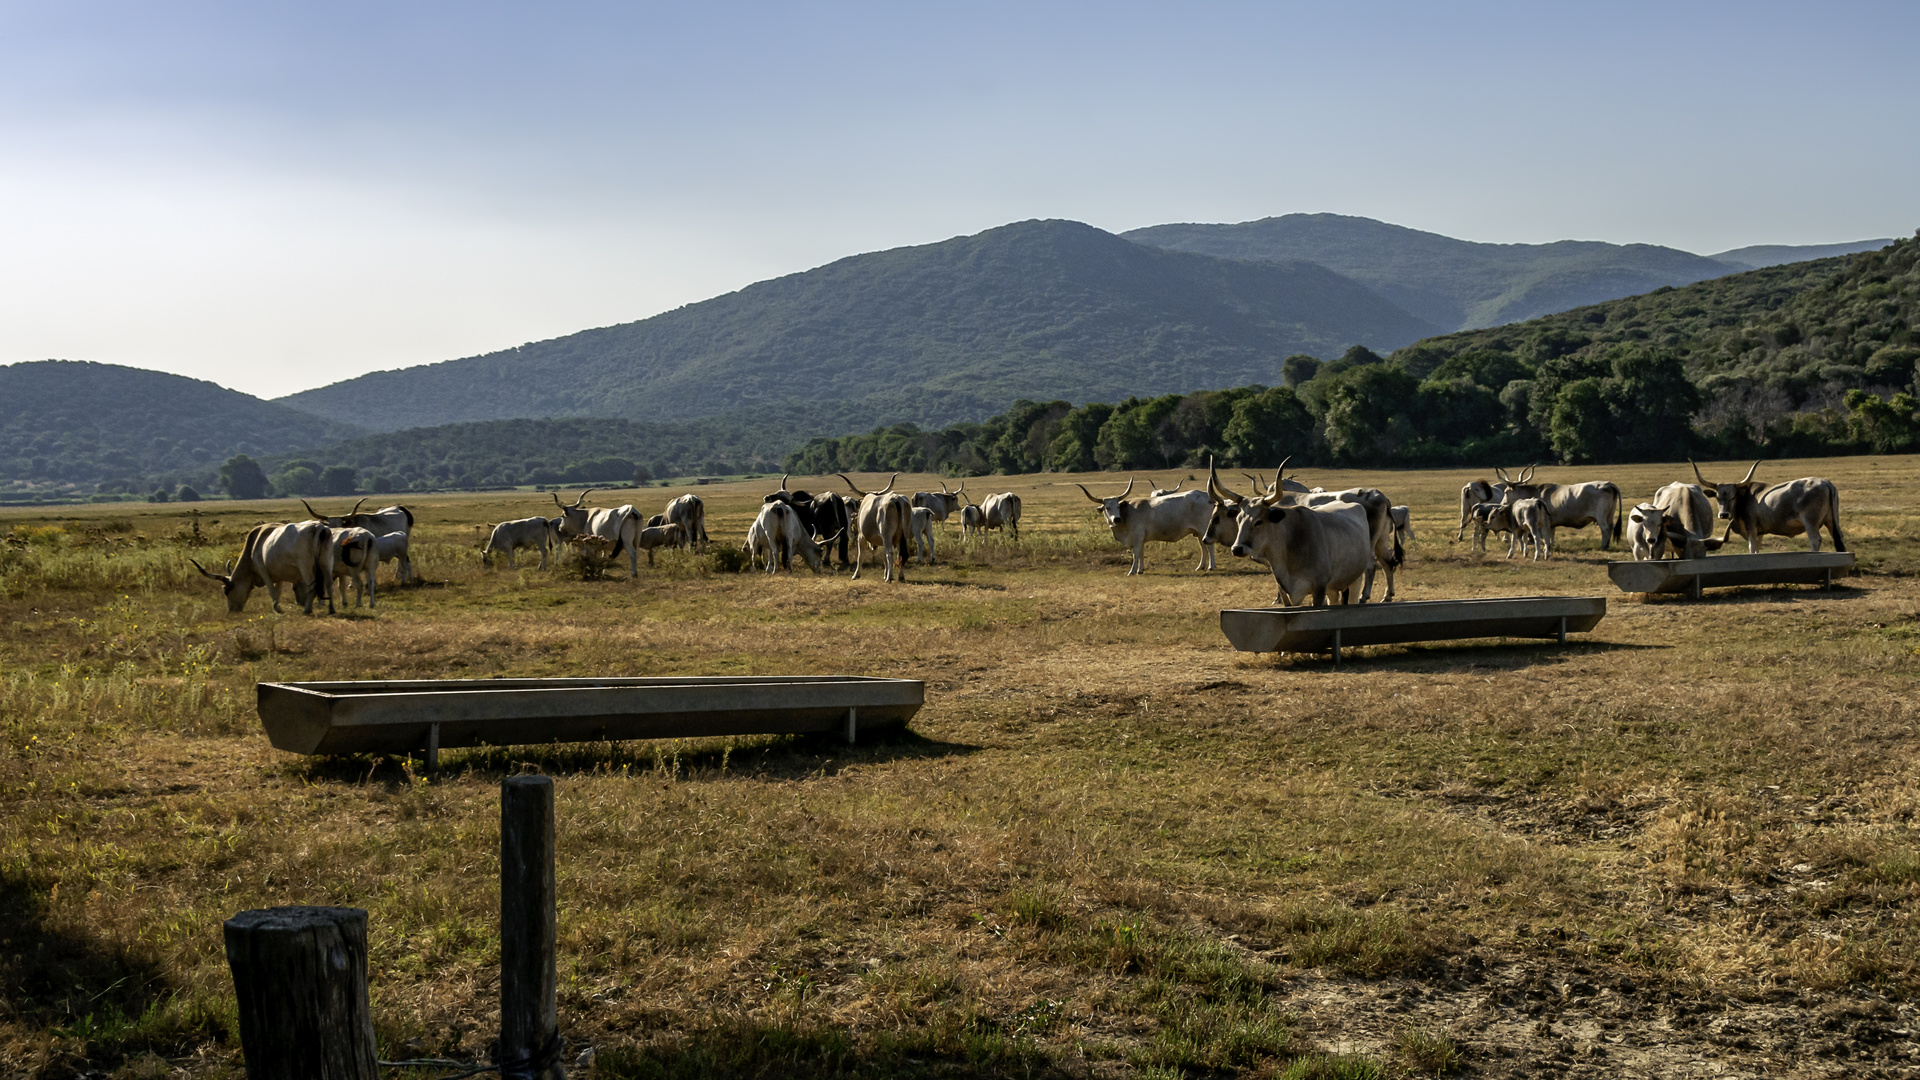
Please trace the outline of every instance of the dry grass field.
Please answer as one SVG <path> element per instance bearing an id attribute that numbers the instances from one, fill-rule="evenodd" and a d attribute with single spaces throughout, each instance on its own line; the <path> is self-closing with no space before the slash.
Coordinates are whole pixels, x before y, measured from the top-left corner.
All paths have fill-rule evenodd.
<path id="1" fill-rule="evenodd" d="M 1862 572 L 1831 592 L 1794 585 L 1640 601 L 1612 590 L 1591 528 L 1545 565 L 1474 555 L 1452 538 L 1463 471 L 1307 475 L 1329 488 L 1366 482 L 1415 507 L 1402 599 L 1569 593 L 1610 597 L 1608 618 L 1567 645 L 1499 640 L 1357 650 L 1336 674 L 1324 658 L 1241 655 L 1219 633 L 1217 609 L 1272 604 L 1272 576 L 1222 551 L 1220 572 L 1196 573 L 1198 544 L 1154 545 L 1138 579 L 1070 479 L 1117 492 L 1112 476 L 981 478 L 968 489 L 1019 491 L 1027 508 L 1021 540 L 942 538 L 939 562 L 887 585 L 877 575 L 724 573 L 715 557 L 670 552 L 632 581 L 480 567 L 475 524 L 540 512 L 544 495 L 431 496 L 417 500 L 416 564 L 428 584 L 383 592 L 377 614 L 273 615 L 262 593 L 236 618 L 185 559 L 225 560 L 252 523 L 299 516 L 297 504 L 201 504 L 200 536 L 177 504 L 0 512 L 0 1076 L 241 1076 L 220 922 L 246 907 L 309 902 L 369 909 L 373 1005 L 383 1056 L 483 1059 L 497 1022 L 497 785 L 503 774 L 538 769 L 558 783 L 562 1027 L 595 1076 L 1899 1076 L 1920 1070 L 1914 996 L 1920 988 L 1920 457 L 1768 463 L 1760 478 L 1831 477 Z M 398 758 L 304 759 L 269 748 L 252 705 L 255 680 L 833 672 L 924 678 L 929 702 L 906 734 L 869 742 L 766 738 L 448 751 L 437 783 Z M 701 488 L 717 547 L 736 547 L 769 482 Z M 1612 478 L 1638 502 L 1686 465 L 1540 471 L 1545 479 Z M 636 494 L 649 514 L 679 491 L 651 488 Z"/>

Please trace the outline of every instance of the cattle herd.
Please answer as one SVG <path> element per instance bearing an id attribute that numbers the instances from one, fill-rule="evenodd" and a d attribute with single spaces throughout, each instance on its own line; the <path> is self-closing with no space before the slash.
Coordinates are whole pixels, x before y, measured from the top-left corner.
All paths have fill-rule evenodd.
<path id="1" fill-rule="evenodd" d="M 1133 479 L 1119 495 L 1103 498 L 1076 484 L 1096 506 L 1114 539 L 1132 550 L 1131 575 L 1145 572 L 1145 544 L 1201 540 L 1200 570 L 1214 570 L 1217 544 L 1272 569 L 1281 605 L 1349 603 L 1357 586 L 1363 603 L 1371 599 L 1375 574 L 1385 571 L 1385 601 L 1395 597 L 1394 578 L 1412 534 L 1409 509 L 1371 487 L 1326 492 L 1286 475 L 1284 460 L 1270 483 L 1248 473 L 1252 495 L 1227 488 L 1210 462 L 1206 490 L 1155 489 L 1132 501 Z M 1619 486 L 1607 481 L 1560 484 L 1535 481 L 1533 466 L 1513 475 L 1495 468 L 1496 481 L 1476 480 L 1462 487 L 1456 542 L 1472 527 L 1474 551 L 1484 552 L 1489 534 L 1505 535 L 1509 557 L 1550 558 L 1558 529 L 1598 525 L 1602 551 L 1623 535 L 1636 559 L 1701 558 L 1738 533 L 1755 553 L 1763 535 L 1808 536 L 1811 551 L 1820 551 L 1819 529 L 1827 529 L 1837 550 L 1846 551 L 1836 487 L 1827 479 L 1811 477 L 1770 485 L 1753 479 L 1758 461 L 1739 482 L 1712 483 L 1694 465 L 1695 483 L 1675 481 L 1627 511 Z M 837 554 L 840 567 L 859 577 L 869 550 L 878 556 L 884 581 L 903 580 L 910 559 L 934 560 L 936 525 L 957 517 L 965 541 L 1001 529 L 1017 542 L 1022 500 L 1009 491 L 975 501 L 960 487 L 906 495 L 893 491 L 897 472 L 881 490 L 863 491 L 842 473 L 851 495 L 780 488 L 766 496 L 742 546 L 751 567 L 770 573 L 791 569 L 796 554 L 817 573 Z M 221 583 L 231 613 L 241 611 L 253 589 L 266 587 L 278 612 L 284 583 L 309 615 L 320 598 L 333 613 L 335 585 L 346 580 L 360 603 L 373 608 L 379 564 L 396 561 L 399 582 L 415 580 L 408 547 L 415 516 L 402 505 L 362 513 L 364 499 L 345 515 L 323 516 L 303 501 L 311 520 L 255 526 L 246 536 L 241 557 L 217 574 L 194 562 L 199 572 Z M 689 493 L 670 500 L 661 513 L 644 519 L 633 505 L 589 510 L 588 489 L 569 505 L 553 495 L 559 514 L 494 524 L 482 551 L 483 563 L 502 556 L 512 568 L 519 550 L 538 550 L 543 571 L 565 541 L 627 558 L 630 574 L 638 577 L 638 554 L 664 547 L 704 550 L 709 543 L 703 500 Z M 1713 502 L 1727 527 L 1716 539 Z"/>

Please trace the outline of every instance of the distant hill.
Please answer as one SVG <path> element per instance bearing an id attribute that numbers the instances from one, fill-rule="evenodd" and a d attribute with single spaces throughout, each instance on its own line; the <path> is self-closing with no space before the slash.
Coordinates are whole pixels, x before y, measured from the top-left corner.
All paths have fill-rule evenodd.
<path id="1" fill-rule="evenodd" d="M 125 481 L 138 485 L 203 472 L 236 453 L 262 455 L 327 444 L 363 430 L 206 382 L 161 372 L 92 362 L 54 360 L 0 365 L 0 481 L 80 491 L 104 482 Z"/>
<path id="2" fill-rule="evenodd" d="M 1745 247 L 1717 253 L 1709 257 L 1743 270 L 1761 268 L 1881 249 L 1895 241 L 1890 238 L 1836 244 L 1814 245 L 1761 245 Z"/>
<path id="3" fill-rule="evenodd" d="M 1130 231 L 1121 235 L 1144 244 L 1235 259 L 1312 261 L 1366 284 L 1414 315 L 1449 330 L 1496 326 L 1669 286 L 1688 284 L 1759 266 L 1880 247 L 1889 241 L 1800 249 L 1782 247 L 1744 248 L 1712 258 L 1656 245 L 1569 241 L 1533 245 L 1475 243 L 1364 218 L 1329 214 L 1295 214 L 1236 224 L 1168 224 Z"/>
<path id="4" fill-rule="evenodd" d="M 828 430 L 855 430 L 902 421 L 936 425 L 989 416 L 1020 398 L 1123 396 L 1277 379 L 1279 362 L 1293 352 L 1334 355 L 1357 343 L 1383 352 L 1442 329 L 1403 311 L 1366 286 L 1319 265 L 1297 262 L 1251 263 L 1139 245 L 1075 221 L 1027 221 L 939 243 L 859 255 L 640 321 L 440 364 L 376 373 L 280 399 L 281 403 L 322 417 L 381 430 L 489 419 L 592 416 L 665 423 L 767 407 L 802 410 Z"/>

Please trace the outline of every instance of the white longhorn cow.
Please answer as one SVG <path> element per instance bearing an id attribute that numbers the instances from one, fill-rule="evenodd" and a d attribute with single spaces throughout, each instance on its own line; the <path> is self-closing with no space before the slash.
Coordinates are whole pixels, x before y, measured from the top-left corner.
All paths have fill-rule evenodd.
<path id="1" fill-rule="evenodd" d="M 1215 508 L 1213 500 L 1205 491 L 1158 492 L 1140 500 L 1126 501 L 1134 485 L 1131 477 L 1127 486 L 1117 497 L 1097 498 L 1082 484 L 1076 484 L 1090 501 L 1098 505 L 1114 539 L 1132 550 L 1132 562 L 1127 576 L 1145 573 L 1144 548 L 1148 542 L 1178 542 L 1191 535 L 1201 540 L 1201 559 L 1195 570 L 1215 569 L 1215 548 L 1208 528 Z"/>

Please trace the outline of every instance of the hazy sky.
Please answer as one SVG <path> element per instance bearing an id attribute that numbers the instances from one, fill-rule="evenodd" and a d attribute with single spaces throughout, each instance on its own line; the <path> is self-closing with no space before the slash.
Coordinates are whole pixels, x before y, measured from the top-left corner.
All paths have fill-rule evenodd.
<path id="1" fill-rule="evenodd" d="M 272 397 L 373 370 L 449 359 L 637 318 L 861 251 L 930 242 L 1026 218 L 1064 216 L 1116 231 L 1170 221 L 1237 221 L 1294 212 L 1345 212 L 1480 241 L 1537 242 L 1568 238 L 1660 243 L 1705 253 L 1756 243 L 1817 243 L 1909 234 L 1920 222 L 1919 4 L 1172 4 L 850 5 L 39 3 L 0 2 L 0 360 L 86 359 L 168 370 Z"/>

